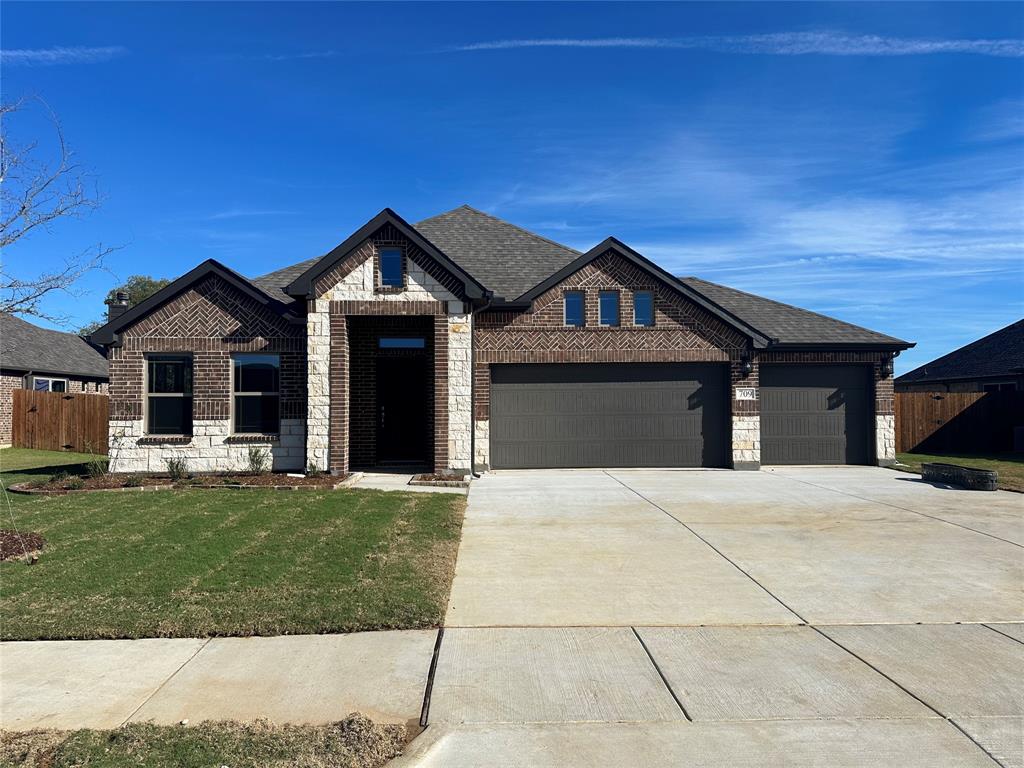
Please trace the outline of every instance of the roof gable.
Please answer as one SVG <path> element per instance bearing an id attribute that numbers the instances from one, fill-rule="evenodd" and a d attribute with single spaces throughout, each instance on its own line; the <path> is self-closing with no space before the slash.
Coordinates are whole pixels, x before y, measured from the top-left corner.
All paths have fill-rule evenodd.
<path id="1" fill-rule="evenodd" d="M 237 273 L 214 260 L 210 259 L 202 263 L 155 294 L 95 331 L 89 337 L 93 343 L 106 345 L 118 343 L 118 335 L 120 331 L 142 319 L 210 275 L 218 276 L 247 296 L 266 306 L 273 311 L 290 319 L 295 319 L 291 309 L 285 304 Z"/>
<path id="2" fill-rule="evenodd" d="M 312 298 L 317 280 L 347 258 L 367 240 L 384 227 L 390 225 L 460 281 L 467 298 L 474 299 L 482 298 L 487 292 L 483 285 L 456 263 L 424 236 L 388 207 L 381 212 L 334 249 L 313 263 L 290 282 L 284 289 L 289 296 L 300 298 Z M 263 281 L 270 275 L 257 279 Z"/>
<path id="3" fill-rule="evenodd" d="M 910 383 L 952 379 L 961 379 L 1020 375 L 1024 370 L 1024 318 L 997 331 L 927 363 L 897 378 L 897 383 Z"/>

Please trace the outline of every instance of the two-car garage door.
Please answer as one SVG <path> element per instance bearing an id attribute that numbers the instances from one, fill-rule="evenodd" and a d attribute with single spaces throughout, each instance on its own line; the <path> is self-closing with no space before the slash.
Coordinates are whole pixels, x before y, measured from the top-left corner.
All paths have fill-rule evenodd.
<path id="1" fill-rule="evenodd" d="M 728 466 L 731 452 L 728 397 L 729 389 L 728 367 L 724 364 L 566 364 L 494 365 L 491 369 L 491 404 L 490 437 L 491 465 L 496 468 L 588 467 L 671 467 Z"/>

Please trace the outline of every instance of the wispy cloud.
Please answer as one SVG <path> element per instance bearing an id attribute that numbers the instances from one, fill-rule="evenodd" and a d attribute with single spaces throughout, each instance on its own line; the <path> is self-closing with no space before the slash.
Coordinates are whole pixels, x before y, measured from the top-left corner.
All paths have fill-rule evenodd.
<path id="1" fill-rule="evenodd" d="M 96 63 L 107 61 L 128 54 L 128 49 L 122 46 L 106 46 L 102 47 L 54 47 L 42 49 L 13 49 L 0 51 L 0 62 L 6 65 L 40 66 L 66 64 Z"/>
<path id="2" fill-rule="evenodd" d="M 257 209 L 234 208 L 212 213 L 202 217 L 203 220 L 210 221 L 218 221 L 254 217 L 294 215 L 297 211 L 280 209 Z"/>
<path id="3" fill-rule="evenodd" d="M 951 53 L 1009 57 L 1024 57 L 1024 39 L 926 39 L 889 37 L 874 35 L 849 35 L 831 32 L 784 32 L 768 34 L 729 36 L 657 37 L 555 38 L 510 39 L 475 42 L 449 47 L 448 51 L 484 51 L 539 48 L 574 48 L 585 49 L 602 48 L 706 50 L 734 54 L 863 56 L 904 56 Z"/>

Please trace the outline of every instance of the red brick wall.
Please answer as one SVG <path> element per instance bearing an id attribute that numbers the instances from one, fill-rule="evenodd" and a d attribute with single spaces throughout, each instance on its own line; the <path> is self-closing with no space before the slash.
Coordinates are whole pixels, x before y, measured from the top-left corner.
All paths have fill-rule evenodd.
<path id="1" fill-rule="evenodd" d="M 192 352 L 194 368 L 194 419 L 228 419 L 231 411 L 231 353 L 236 352 L 269 352 L 281 354 L 281 419 L 306 418 L 305 379 L 306 342 L 304 325 L 289 323 L 217 276 L 210 276 L 121 333 L 122 346 L 109 349 L 110 375 L 111 419 L 137 420 L 143 418 L 145 354 L 161 352 Z"/>

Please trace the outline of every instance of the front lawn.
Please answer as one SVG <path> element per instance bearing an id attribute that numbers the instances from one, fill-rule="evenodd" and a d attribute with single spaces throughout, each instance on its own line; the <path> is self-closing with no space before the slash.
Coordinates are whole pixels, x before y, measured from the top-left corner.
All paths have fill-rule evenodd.
<path id="1" fill-rule="evenodd" d="M 8 493 L 0 528 L 10 528 L 12 515 L 20 532 L 38 532 L 47 542 L 35 566 L 18 559 L 0 563 L 0 638 L 7 640 L 316 633 L 437 626 L 442 621 L 454 568 L 465 500 L 463 496 L 352 490 L 326 491 L 188 490 L 180 491 L 79 493 L 56 497 L 26 497 Z M 1 477 L 6 487 L 31 468 L 9 449 L 0 452 Z M 42 457 L 43 466 L 51 466 L 53 455 Z"/>
<path id="2" fill-rule="evenodd" d="M 1024 453 L 1009 453 L 989 455 L 964 455 L 958 454 L 936 455 L 909 453 L 898 453 L 897 460 L 904 466 L 895 468 L 920 473 L 922 463 L 946 463 L 981 469 L 997 470 L 1000 489 L 1013 490 L 1024 492 Z"/>
<path id="3" fill-rule="evenodd" d="M 118 768 L 122 766 L 174 766 L 178 768 L 205 768 L 230 765 L 234 768 L 281 768 L 319 766 L 341 768 L 377 768 L 401 753 L 406 736 L 405 726 L 377 724 L 362 716 L 352 716 L 338 723 L 323 726 L 275 725 L 263 721 L 252 723 L 208 722 L 186 727 L 133 723 L 111 731 L 44 731 L 0 733 L 0 766 L 31 768 Z"/>

